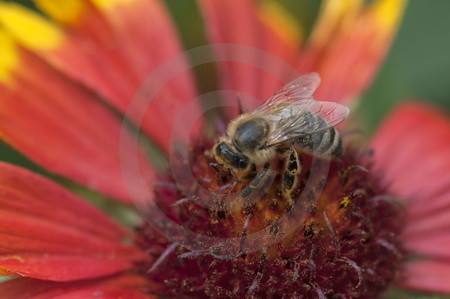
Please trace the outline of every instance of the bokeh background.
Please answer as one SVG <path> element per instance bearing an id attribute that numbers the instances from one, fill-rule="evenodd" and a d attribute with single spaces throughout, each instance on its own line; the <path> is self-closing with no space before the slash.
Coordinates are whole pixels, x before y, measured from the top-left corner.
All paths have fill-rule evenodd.
<path id="1" fill-rule="evenodd" d="M 427 102 L 437 107 L 445 113 L 450 112 L 450 0 L 410 0 L 401 26 L 392 48 L 373 85 L 363 96 L 360 106 L 353 112 L 359 120 L 368 136 L 372 133 L 383 118 L 392 108 L 400 102 L 407 99 L 415 99 Z M 165 0 L 170 11 L 176 22 L 186 49 L 192 48 L 207 43 L 202 30 L 202 22 L 194 0 Z M 310 30 L 321 3 L 321 0 L 279 0 L 296 18 L 306 33 Z M 0 140 L 0 160 L 7 161 L 42 172 L 42 170 Z M 206 66 L 197 70 L 197 74 L 201 79 L 200 90 L 206 91 L 214 86 L 213 67 Z M 448 298 L 450 297 L 405 293 L 394 290 L 387 294 L 386 298 Z M 19 2 L 33 8 L 32 0 L 16 0 L 11 2 Z"/>

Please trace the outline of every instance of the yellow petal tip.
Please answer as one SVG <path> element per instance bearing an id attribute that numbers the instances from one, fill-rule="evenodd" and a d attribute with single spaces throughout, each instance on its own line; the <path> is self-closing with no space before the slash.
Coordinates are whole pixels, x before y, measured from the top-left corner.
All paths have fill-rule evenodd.
<path id="1" fill-rule="evenodd" d="M 85 12 L 87 8 L 87 4 L 86 0 L 35 0 L 35 2 L 40 9 L 57 21 L 63 24 L 72 24 L 77 23 L 81 19 Z"/>
<path id="2" fill-rule="evenodd" d="M 292 15 L 290 15 L 288 11 L 278 3 L 272 0 L 267 0 L 262 2 L 260 8 L 259 13 L 261 20 L 275 32 L 281 39 L 289 44 L 295 45 L 299 44 L 302 38 L 302 34 L 300 26 Z"/>
<path id="3" fill-rule="evenodd" d="M 373 7 L 371 8 L 379 24 L 382 31 L 388 34 L 396 29 L 403 15 L 407 2 L 407 0 L 379 0 L 373 3 Z"/>
<path id="4" fill-rule="evenodd" d="M 18 41 L 26 47 L 32 49 L 45 49 L 54 48 L 60 45 L 63 38 L 62 34 L 58 27 L 37 14 L 19 5 L 11 3 L 0 2 L 0 23 L 5 30 Z"/>
<path id="5" fill-rule="evenodd" d="M 312 38 L 313 43 L 320 44 L 327 43 L 331 35 L 353 22 L 360 12 L 363 5 L 363 0 L 325 0 L 322 4 L 321 8 Z"/>
<path id="6" fill-rule="evenodd" d="M 107 9 L 117 4 L 125 4 L 130 3 L 137 0 L 92 0 L 95 5 L 101 9 Z"/>
<path id="7" fill-rule="evenodd" d="M 1 52 L 0 59 L 0 83 L 7 84 L 11 83 L 12 77 L 12 71 L 19 63 L 19 59 L 16 46 L 14 42 L 11 37 L 4 32 L 0 30 L 0 54 Z"/>

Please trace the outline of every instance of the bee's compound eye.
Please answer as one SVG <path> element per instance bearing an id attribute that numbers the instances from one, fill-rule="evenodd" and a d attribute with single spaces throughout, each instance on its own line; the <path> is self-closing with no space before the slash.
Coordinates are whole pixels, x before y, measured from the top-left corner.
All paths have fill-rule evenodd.
<path id="1" fill-rule="evenodd" d="M 230 151 L 226 145 L 226 144 L 222 142 L 218 144 L 215 151 L 216 151 L 215 155 L 222 157 L 228 155 Z"/>
<path id="2" fill-rule="evenodd" d="M 215 152 L 216 156 L 220 158 L 222 160 L 227 164 L 239 170 L 243 170 L 246 169 L 249 164 L 249 161 L 247 157 L 239 153 L 233 151 L 226 143 L 222 142 L 217 145 Z"/>
<path id="3" fill-rule="evenodd" d="M 239 158 L 238 164 L 238 168 L 240 169 L 244 169 L 247 168 L 248 164 L 248 159 L 246 157 L 243 157 Z"/>

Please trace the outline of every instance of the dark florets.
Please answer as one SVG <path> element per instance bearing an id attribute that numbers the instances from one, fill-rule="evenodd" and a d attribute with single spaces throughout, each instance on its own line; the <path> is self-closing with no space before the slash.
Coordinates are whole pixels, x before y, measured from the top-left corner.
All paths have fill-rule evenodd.
<path id="1" fill-rule="evenodd" d="M 299 184 L 290 195 L 295 204 L 291 206 L 280 188 L 284 162 L 282 157 L 277 158 L 278 166 L 274 166 L 275 177 L 254 201 L 243 203 L 238 201 L 230 206 L 257 173 L 250 173 L 247 180 L 233 184 L 234 178 L 224 169 L 214 170 L 210 165 L 213 160 L 209 151 L 211 144 L 204 142 L 191 149 L 190 167 L 196 180 L 187 179 L 182 184 L 171 176 L 164 179 L 164 183 L 154 188 L 158 209 L 168 217 L 163 220 L 157 218 L 151 207 L 148 215 L 154 220 L 138 229 L 143 238 L 142 245 L 157 261 L 152 265 L 145 265 L 142 269 L 155 286 L 154 291 L 159 294 L 196 296 L 201 297 L 243 297 L 247 296 L 264 297 L 341 298 L 363 298 L 377 296 L 397 277 L 403 257 L 400 237 L 403 209 L 395 199 L 387 195 L 368 165 L 361 165 L 361 156 L 350 150 L 340 158 L 327 162 L 301 153 L 303 170 L 298 176 Z M 325 165 L 325 171 L 319 170 Z"/>

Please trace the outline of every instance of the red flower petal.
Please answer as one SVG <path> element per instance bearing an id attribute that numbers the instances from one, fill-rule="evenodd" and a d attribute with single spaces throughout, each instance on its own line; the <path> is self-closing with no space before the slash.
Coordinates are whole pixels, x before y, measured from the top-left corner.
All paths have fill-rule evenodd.
<path id="1" fill-rule="evenodd" d="M 99 277 L 119 272 L 133 267 L 135 261 L 143 260 L 147 257 L 138 249 L 132 245 L 127 245 L 123 242 L 132 242 L 133 235 L 120 227 L 112 221 L 107 216 L 63 188 L 48 180 L 25 170 L 0 162 L 0 266 L 19 275 L 48 280 L 63 281 Z"/>
<path id="2" fill-rule="evenodd" d="M 416 262 L 412 262 L 407 264 L 405 271 L 407 273 L 405 279 L 399 284 L 403 287 L 416 290 L 450 294 L 450 264 L 446 261 L 420 261 Z"/>
<path id="3" fill-rule="evenodd" d="M 405 238 L 407 248 L 410 248 L 414 250 L 414 254 L 423 255 L 435 258 L 450 259 L 450 228 L 448 225 L 446 231 L 441 231 L 429 232 L 420 234 L 408 235 Z M 449 213 L 445 213 L 444 216 L 449 217 Z"/>
<path id="4" fill-rule="evenodd" d="M 450 292 L 449 286 L 450 278 L 450 264 L 442 263 L 440 259 L 446 260 L 450 257 L 448 250 L 450 243 L 449 235 L 450 227 L 450 177 L 447 172 L 450 167 L 450 124 L 448 117 L 422 104 L 409 103 L 401 106 L 387 119 L 376 135 L 372 143 L 375 152 L 376 166 L 390 186 L 392 193 L 405 201 L 408 207 L 408 220 L 404 234 L 405 245 L 412 254 L 420 255 L 435 259 L 423 262 L 415 262 L 408 265 L 405 271 L 407 277 L 402 286 L 420 290 L 442 292 Z"/>
<path id="5" fill-rule="evenodd" d="M 144 293 L 148 286 L 146 280 L 139 276 L 131 275 L 123 275 L 121 276 L 111 277 L 103 279 L 73 282 L 52 282 L 26 278 L 19 278 L 0 283 L 0 292 L 3 298 L 58 298 L 152 298 Z"/>
<path id="6" fill-rule="evenodd" d="M 224 88 L 245 92 L 254 97 L 252 104 L 256 104 L 274 92 L 280 85 L 280 80 L 285 81 L 295 75 L 296 68 L 302 73 L 317 71 L 321 76 L 323 81 L 316 94 L 317 98 L 347 103 L 361 93 L 370 84 L 388 49 L 404 10 L 405 1 L 377 0 L 367 7 L 360 1 L 328 0 L 324 2 L 323 9 L 311 38 L 305 45 L 305 49 L 298 56 L 300 38 L 294 23 L 282 21 L 291 18 L 285 12 L 282 16 L 276 13 L 270 16 L 259 7 L 257 1 L 251 0 L 237 2 L 222 0 L 200 0 L 207 21 L 211 42 L 218 43 L 216 54 L 222 59 L 240 62 L 221 63 L 220 67 Z M 259 49 L 274 55 L 295 68 L 285 67 L 284 63 L 269 59 L 254 49 Z M 233 44 L 242 46 L 233 48 Z M 287 32 L 292 34 L 282 34 Z"/>
<path id="7" fill-rule="evenodd" d="M 125 185 L 122 171 L 130 159 L 120 156 L 119 149 L 133 156 L 133 148 L 132 137 L 122 126 L 121 122 L 106 108 L 101 105 L 93 94 L 71 81 L 25 50 L 15 47 L 16 54 L 21 58 L 21 64 L 16 67 L 13 74 L 14 82 L 0 87 L 0 133 L 4 139 L 35 162 L 56 173 L 63 175 L 89 187 L 125 201 L 130 201 L 128 190 L 139 188 L 139 179 L 144 178 L 147 182 L 151 182 L 153 178 L 153 173 L 148 163 L 138 154 L 142 169 L 142 174 L 135 174 L 136 178 L 127 180 L 127 184 L 135 183 L 136 185 Z"/>
<path id="8" fill-rule="evenodd" d="M 433 214 L 444 212 L 450 208 L 450 177 L 448 173 L 450 166 L 450 124 L 448 117 L 422 104 L 414 104 L 410 103 L 401 106 L 387 119 L 376 135 L 372 143 L 375 153 L 377 168 L 383 173 L 383 177 L 390 183 L 391 189 L 396 195 L 405 199 L 410 206 L 410 215 L 415 221 L 421 221 L 422 217 L 429 217 Z"/>
<path id="9" fill-rule="evenodd" d="M 288 65 L 295 65 L 300 42 L 300 37 L 294 25 L 285 21 L 290 18 L 280 10 L 258 6 L 255 0 L 246 0 L 237 2 L 224 0 L 201 0 L 199 2 L 206 18 L 211 43 L 216 43 L 215 48 L 219 60 L 232 61 L 219 63 L 223 88 L 246 93 L 254 98 L 246 99 L 250 105 L 254 106 L 272 94 L 283 83 L 279 80 L 286 81 L 294 76 L 295 69 Z"/>
<path id="10" fill-rule="evenodd" d="M 184 56 L 180 56 L 182 49 L 169 16 L 160 1 L 133 0 L 129 1 L 90 1 L 84 0 L 75 18 L 68 19 L 60 16 L 59 10 L 67 5 L 62 1 L 54 1 L 50 4 L 46 1 L 37 1 L 39 5 L 48 13 L 67 27 L 62 44 L 54 49 L 34 50 L 46 61 L 76 80 L 96 91 L 120 110 L 136 121 L 138 125 L 167 151 L 172 125 L 188 102 L 196 97 L 196 90 Z M 137 97 L 143 84 L 159 92 L 153 99 Z M 147 76 L 159 72 L 158 81 L 146 82 Z M 132 102 L 134 108 L 130 112 L 129 107 Z M 146 105 L 147 100 L 152 100 L 151 105 Z M 145 111 L 145 118 L 141 120 L 143 111 Z M 169 82 L 164 85 L 166 78 Z"/>
<path id="11" fill-rule="evenodd" d="M 445 240 L 450 231 L 450 210 L 447 208 L 439 212 L 434 213 L 427 217 L 422 217 L 416 220 L 413 217 L 415 216 L 410 216 L 411 220 L 407 228 L 405 233 L 405 237 L 410 241 L 415 241 L 420 242 L 420 240 L 429 238 L 436 234 L 442 235 L 441 239 Z"/>

